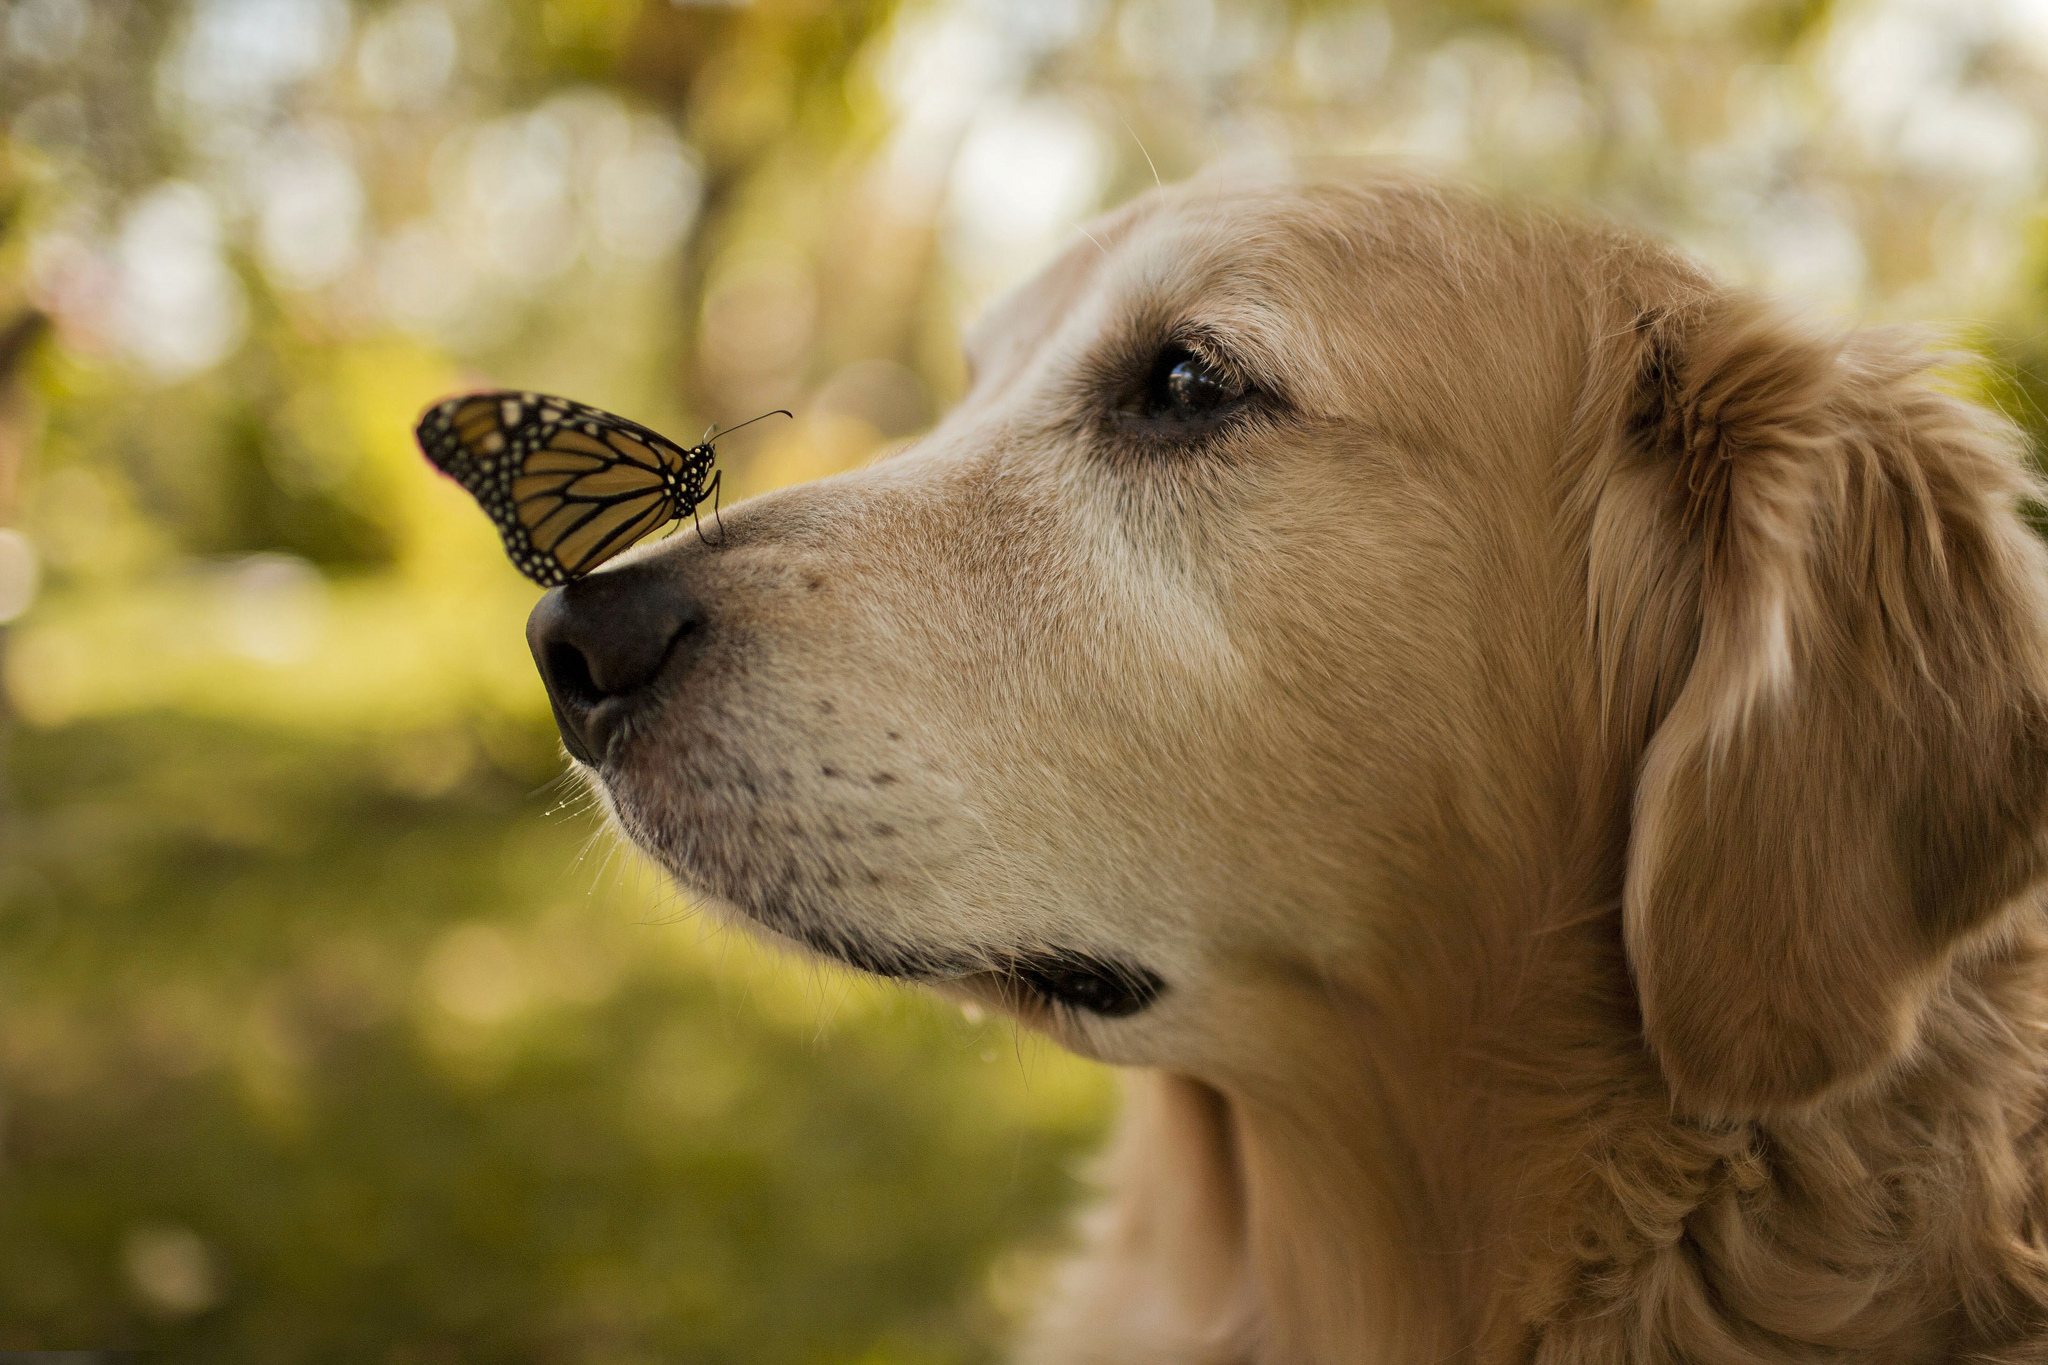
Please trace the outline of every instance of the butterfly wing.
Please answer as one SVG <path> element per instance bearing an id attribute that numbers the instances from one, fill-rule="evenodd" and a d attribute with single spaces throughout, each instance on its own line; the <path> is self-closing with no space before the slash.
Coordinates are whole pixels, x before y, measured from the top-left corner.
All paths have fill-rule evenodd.
<path id="1" fill-rule="evenodd" d="M 714 457 L 708 445 L 685 450 L 646 428 L 596 408 L 545 395 L 500 391 L 452 398 L 430 409 L 419 423 L 416 436 L 427 459 L 471 493 L 499 531 L 509 557 L 522 573 L 545 587 L 563 583 L 590 571 L 697 504 Z"/>

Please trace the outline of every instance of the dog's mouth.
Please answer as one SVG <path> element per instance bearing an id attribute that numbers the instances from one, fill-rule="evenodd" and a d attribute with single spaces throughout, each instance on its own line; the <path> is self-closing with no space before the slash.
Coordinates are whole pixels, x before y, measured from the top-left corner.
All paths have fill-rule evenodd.
<path id="1" fill-rule="evenodd" d="M 1059 952 L 1015 959 L 1002 967 L 982 974 L 1000 989 L 1026 992 L 1040 1002 L 1058 1004 L 1082 1012 L 1110 1018 L 1125 1018 L 1147 1009 L 1166 990 L 1165 982 L 1158 974 L 1139 964 L 1108 960 L 1087 954 Z"/>
<path id="2" fill-rule="evenodd" d="M 817 952 L 869 973 L 898 980 L 983 986 L 1020 1010 L 1054 1005 L 1105 1018 L 1126 1018 L 1147 1009 L 1167 990 L 1167 984 L 1159 974 L 1142 964 L 1073 949 L 1030 953 L 992 951 L 968 957 L 879 944 L 838 933 L 778 921 L 770 926 Z"/>
<path id="3" fill-rule="evenodd" d="M 1144 1011 L 1164 993 L 1167 983 L 1155 972 L 1141 964 L 1070 950 L 1025 954 L 989 953 L 979 962 L 939 959 L 895 949 L 880 955 L 841 947 L 827 952 L 854 967 L 900 980 L 981 985 L 1020 1010 L 1054 1005 L 1105 1018 L 1125 1018 Z"/>

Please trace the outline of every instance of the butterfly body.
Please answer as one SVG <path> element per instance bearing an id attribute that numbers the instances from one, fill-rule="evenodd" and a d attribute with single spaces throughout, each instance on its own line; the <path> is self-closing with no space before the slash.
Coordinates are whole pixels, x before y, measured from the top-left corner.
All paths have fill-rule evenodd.
<path id="1" fill-rule="evenodd" d="M 499 532 L 509 558 L 521 572 L 541 586 L 555 586 L 579 577 L 626 550 L 649 532 L 694 511 L 719 486 L 711 440 L 686 448 L 643 426 L 588 405 L 532 392 L 494 391 L 450 398 L 429 409 L 417 425 L 416 437 L 429 462 L 472 494 Z"/>

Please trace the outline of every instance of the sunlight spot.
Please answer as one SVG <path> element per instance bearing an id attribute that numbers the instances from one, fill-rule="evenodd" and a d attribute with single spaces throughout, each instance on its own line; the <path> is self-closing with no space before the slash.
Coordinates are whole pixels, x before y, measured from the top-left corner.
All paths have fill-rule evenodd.
<path id="1" fill-rule="evenodd" d="M 0 623 L 11 622 L 24 614 L 35 598 L 40 576 L 38 558 L 34 547 L 25 535 L 13 528 L 0 528 Z"/>
<path id="2" fill-rule="evenodd" d="M 420 330 L 437 330 L 455 326 L 469 305 L 477 287 L 476 271 L 436 222 L 415 222 L 399 228 L 384 240 L 376 258 L 376 282 L 379 301 L 386 314 L 399 325 Z"/>
<path id="3" fill-rule="evenodd" d="M 989 26 L 974 15 L 956 12 L 902 26 L 880 60 L 878 78 L 897 114 L 884 158 L 888 177 L 918 197 L 942 184 L 952 162 L 959 134 L 980 106 L 1013 90 L 1019 80 L 1017 53 L 1004 47 Z"/>
<path id="4" fill-rule="evenodd" d="M 502 931 L 485 923 L 471 922 L 456 927 L 443 936 L 426 963 L 422 977 L 434 1002 L 451 1016 L 473 1024 L 497 1024 L 518 1011 L 531 997 L 525 969 L 517 950 Z"/>
<path id="5" fill-rule="evenodd" d="M 1216 8 L 1211 0 L 1135 0 L 1123 6 L 1118 25 L 1119 45 L 1127 61 L 1138 74 L 1155 78 L 1182 77 L 1205 69 L 1218 26 Z"/>
<path id="6" fill-rule="evenodd" d="M 181 378 L 210 367 L 239 345 L 247 325 L 247 306 L 241 285 L 223 259 L 221 223 L 213 198 L 194 184 L 173 180 L 149 192 L 129 211 L 115 250 L 120 282 L 115 324 L 125 350 L 164 379 Z"/>
<path id="7" fill-rule="evenodd" d="M 687 235 L 697 215 L 702 192 L 702 173 L 696 159 L 661 121 L 645 117 L 634 120 L 631 141 L 605 157 L 598 166 L 591 189 L 589 208 L 599 242 L 610 251 L 633 260 L 650 260 L 660 256 Z"/>
<path id="8" fill-rule="evenodd" d="M 440 93 L 454 69 L 457 47 L 456 28 L 445 7 L 430 0 L 409 0 L 373 19 L 363 36 L 357 53 L 357 74 L 366 95 L 373 103 L 385 108 L 415 108 L 430 104 Z"/>
<path id="9" fill-rule="evenodd" d="M 4 659 L 8 699 L 14 711 L 34 725 L 59 726 L 78 715 L 80 695 L 90 680 L 92 660 L 88 644 L 78 631 L 48 627 L 28 632 L 10 640 Z"/>
<path id="10" fill-rule="evenodd" d="M 254 178 L 259 210 L 258 240 L 266 271 L 276 283 L 286 288 L 311 289 L 330 282 L 347 270 L 357 257 L 364 206 L 363 190 L 353 165 L 337 137 L 295 131 L 277 140 L 262 160 Z"/>
<path id="11" fill-rule="evenodd" d="M 173 1225 L 145 1225 L 130 1230 L 122 1240 L 121 1261 L 132 1289 L 146 1304 L 167 1316 L 187 1317 L 212 1307 L 220 1298 L 219 1277 L 205 1243 L 189 1229 Z"/>
<path id="12" fill-rule="evenodd" d="M 229 567 L 219 580 L 216 612 L 223 639 L 230 651 L 256 661 L 279 665 L 301 661 L 311 654 L 323 630 L 326 601 L 325 583 L 316 567 L 295 556 L 265 553 L 246 556 Z"/>
<path id="13" fill-rule="evenodd" d="M 179 93 L 194 106 L 224 112 L 247 110 L 267 103 L 286 87 L 321 71 L 345 48 L 351 23 L 346 0 L 199 0 L 183 49 L 169 71 Z"/>
<path id="14" fill-rule="evenodd" d="M 421 801 L 444 796 L 469 776 L 476 766 L 476 746 L 463 729 L 452 726 L 420 731 L 393 742 L 382 754 L 384 771 L 393 788 Z"/>
<path id="15" fill-rule="evenodd" d="M 1293 50 L 1294 67 L 1304 88 L 1318 99 L 1355 99 L 1365 97 L 1377 87 L 1393 48 L 1393 28 L 1384 11 L 1377 7 L 1312 16 L 1301 24 Z"/>
<path id="16" fill-rule="evenodd" d="M 952 247 L 990 292 L 1017 282 L 1042 262 L 1098 203 L 1108 169 L 1108 156 L 1095 127 L 1075 109 L 1056 100 L 1038 100 L 992 111 L 974 121 L 962 142 L 952 177 L 949 203 Z"/>
<path id="17" fill-rule="evenodd" d="M 578 227 L 569 198 L 572 143 L 560 121 L 542 114 L 498 120 L 479 128 L 470 141 L 464 170 L 471 222 L 477 230 L 480 262 L 522 289 L 563 272 L 579 255 Z"/>

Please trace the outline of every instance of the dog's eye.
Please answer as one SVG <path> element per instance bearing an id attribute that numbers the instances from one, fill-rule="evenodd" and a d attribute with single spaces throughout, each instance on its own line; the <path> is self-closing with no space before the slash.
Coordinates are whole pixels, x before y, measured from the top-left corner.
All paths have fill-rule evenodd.
<path id="1" fill-rule="evenodd" d="M 1212 417 L 1246 397 L 1245 383 L 1183 346 L 1171 346 L 1161 352 L 1153 364 L 1144 395 L 1144 415 L 1154 419 L 1192 421 Z"/>

